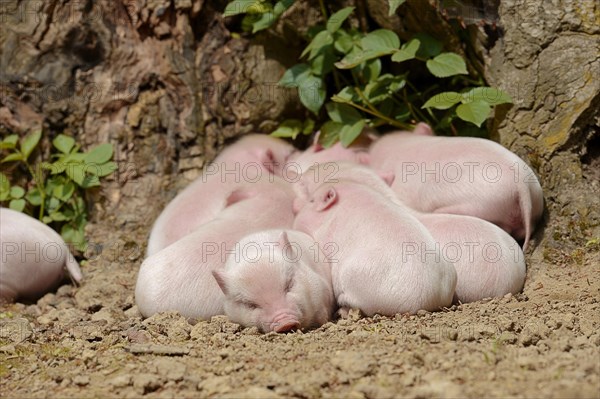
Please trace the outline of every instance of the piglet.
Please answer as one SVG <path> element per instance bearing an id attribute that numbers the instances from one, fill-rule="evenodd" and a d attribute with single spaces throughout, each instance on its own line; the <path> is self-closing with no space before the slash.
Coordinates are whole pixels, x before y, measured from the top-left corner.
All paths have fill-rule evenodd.
<path id="1" fill-rule="evenodd" d="M 211 221 L 204 224 L 191 233 L 145 259 L 140 268 L 137 280 L 135 292 L 136 303 L 142 315 L 148 317 L 160 311 L 177 311 L 185 317 L 207 319 L 215 315 L 224 314 L 224 294 L 211 273 L 222 267 L 228 254 L 235 250 L 236 243 L 245 236 L 257 231 L 278 228 L 290 228 L 293 221 L 292 205 L 293 195 L 289 184 L 278 178 L 275 184 L 269 182 L 267 176 L 255 184 L 234 189 L 226 198 L 221 212 Z"/>
<path id="2" fill-rule="evenodd" d="M 524 240 L 524 250 L 527 246 L 531 234 L 543 211 L 543 193 L 537 178 L 529 166 L 515 154 L 495 142 L 479 138 L 463 137 L 434 137 L 429 126 L 422 123 L 417 125 L 415 133 L 399 132 L 386 135 L 373 143 L 369 151 L 371 167 L 381 170 L 393 170 L 396 176 L 392 188 L 400 200 L 410 207 L 423 212 L 454 214 L 474 216 L 494 223 L 518 240 Z"/>
<path id="3" fill-rule="evenodd" d="M 281 176 L 287 159 L 295 150 L 290 144 L 280 139 L 260 134 L 254 134 L 245 136 L 225 149 L 216 159 L 205 167 L 202 175 L 174 198 L 165 208 L 156 220 L 152 228 L 148 242 L 147 257 L 152 255 L 190 233 L 203 224 L 215 218 L 223 208 L 226 197 L 233 189 L 260 181 L 264 181 L 267 177 L 269 182 L 273 182 L 275 176 Z"/>
<path id="4" fill-rule="evenodd" d="M 456 272 L 453 266 L 442 258 L 433 238 L 424 226 L 397 200 L 391 188 L 371 170 L 364 166 L 338 162 L 339 169 L 336 176 L 321 184 L 316 183 L 304 184 L 302 189 L 308 198 L 299 209 L 294 221 L 294 229 L 309 233 L 322 247 L 334 245 L 334 250 L 327 253 L 332 264 L 332 278 L 334 293 L 342 312 L 350 308 L 358 308 L 368 316 L 378 313 L 384 315 L 393 315 L 397 313 L 414 313 L 421 309 L 434 310 L 451 304 L 456 284 Z M 375 187 L 358 182 L 354 179 L 355 175 L 369 176 Z M 326 163 L 316 168 L 326 168 Z M 323 177 L 323 172 L 314 174 Z"/>
<path id="5" fill-rule="evenodd" d="M 10 302 L 16 299 L 34 299 L 44 294 L 57 285 L 63 277 L 65 267 L 70 275 L 76 282 L 80 282 L 83 277 L 78 263 L 59 234 L 48 226 L 25 214 L 6 208 L 0 208 L 0 300 Z"/>
<path id="6" fill-rule="evenodd" d="M 414 212 L 415 216 L 430 232 L 439 246 L 442 257 L 447 261 L 453 264 L 457 273 L 457 281 L 455 299 L 463 303 L 473 302 L 485 298 L 500 297 L 510 293 L 515 294 L 521 291 L 525 282 L 526 268 L 523 252 L 517 242 L 507 233 L 494 224 L 481 219 L 469 216 L 446 214 L 421 214 Z"/>
<path id="7" fill-rule="evenodd" d="M 248 235 L 236 245 L 236 251 L 229 255 L 224 268 L 213 271 L 214 276 L 225 295 L 224 312 L 231 320 L 244 326 L 255 326 L 264 332 L 285 332 L 295 329 L 318 327 L 331 319 L 335 304 L 331 282 L 331 272 L 329 264 L 318 246 L 311 237 L 304 233 L 291 230 L 270 230 Z"/>

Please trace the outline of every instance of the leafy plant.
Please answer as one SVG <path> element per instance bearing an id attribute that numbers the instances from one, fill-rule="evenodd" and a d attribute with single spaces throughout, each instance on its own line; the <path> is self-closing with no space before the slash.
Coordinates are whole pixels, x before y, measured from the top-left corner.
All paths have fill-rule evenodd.
<path id="1" fill-rule="evenodd" d="M 100 185 L 100 178 L 107 176 L 117 169 L 116 163 L 112 162 L 113 149 L 111 144 L 102 144 L 93 148 L 88 152 L 80 152 L 80 148 L 71 137 L 60 134 L 51 142 L 54 150 L 50 156 L 52 162 L 41 161 L 33 163 L 29 160 L 31 155 L 41 140 L 42 132 L 36 131 L 19 140 L 18 135 L 9 135 L 0 142 L 0 149 L 8 153 L 0 163 L 17 162 L 24 165 L 32 180 L 24 187 L 10 184 L 10 180 L 4 173 L 0 173 L 0 202 L 8 202 L 8 206 L 12 209 L 34 215 L 41 221 L 55 226 L 67 243 L 73 244 L 77 250 L 83 251 L 87 244 L 84 234 L 84 229 L 87 222 L 87 211 L 83 197 L 86 190 Z"/>
<path id="2" fill-rule="evenodd" d="M 325 25 L 313 26 L 308 30 L 310 41 L 300 57 L 305 61 L 288 69 L 280 80 L 278 85 L 297 89 L 301 103 L 318 118 L 324 106 L 328 118 L 321 126 L 320 142 L 325 146 L 330 146 L 339 140 L 345 145 L 349 145 L 361 132 L 365 126 L 375 127 L 389 125 L 402 129 L 412 129 L 417 121 L 427 122 L 438 132 L 444 134 L 487 135 L 481 126 L 490 115 L 494 105 L 513 102 L 509 95 L 498 89 L 483 86 L 483 79 L 471 80 L 464 59 L 456 53 L 444 51 L 442 43 L 427 34 L 420 33 L 404 44 L 392 30 L 380 29 L 364 33 L 352 28 L 343 28 L 345 23 L 354 10 L 353 6 L 344 8 L 327 17 L 325 6 L 321 0 L 321 8 L 326 21 Z M 281 137 L 295 137 L 301 133 L 308 134 L 303 123 L 297 120 L 286 120 L 272 134 Z M 270 25 L 281 13 L 270 12 L 269 3 L 264 1 L 243 2 L 254 6 L 252 15 L 269 15 Z M 430 75 L 425 83 L 411 76 L 411 71 L 416 69 L 426 71 Z M 406 0 L 389 0 L 390 16 Z M 243 13 L 242 8 L 234 1 L 227 6 L 225 15 L 234 15 L 227 11 L 232 7 Z M 392 73 L 392 68 L 405 71 L 398 74 Z M 286 9 L 292 4 L 285 1 Z"/>

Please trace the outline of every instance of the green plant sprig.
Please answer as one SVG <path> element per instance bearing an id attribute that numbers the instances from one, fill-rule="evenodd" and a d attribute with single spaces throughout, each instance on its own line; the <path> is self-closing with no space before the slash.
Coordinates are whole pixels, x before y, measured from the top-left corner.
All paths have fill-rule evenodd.
<path id="1" fill-rule="evenodd" d="M 0 163 L 17 162 L 22 163 L 28 172 L 32 183 L 25 188 L 17 185 L 11 186 L 9 178 L 4 173 L 0 173 L 0 202 L 9 202 L 8 206 L 12 209 L 34 215 L 43 223 L 55 225 L 67 243 L 74 245 L 77 250 L 84 251 L 87 244 L 84 233 L 84 229 L 88 219 L 86 207 L 83 198 L 86 190 L 100 185 L 100 179 L 113 173 L 117 168 L 116 163 L 112 162 L 113 149 L 111 144 L 102 144 L 93 148 L 88 152 L 79 152 L 80 148 L 73 138 L 60 134 L 51 142 L 54 150 L 50 155 L 52 162 L 41 161 L 33 163 L 28 160 L 42 138 L 42 131 L 36 131 L 19 140 L 18 135 L 9 135 L 0 142 L 0 150 L 8 153 Z"/>
<path id="2" fill-rule="evenodd" d="M 512 102 L 510 96 L 501 90 L 489 87 L 472 87 L 483 84 L 481 77 L 477 80 L 470 77 L 464 60 L 459 54 L 443 51 L 443 43 L 424 33 L 419 33 L 404 44 L 392 30 L 380 29 L 364 33 L 352 28 L 347 29 L 343 27 L 349 17 L 354 11 L 354 7 L 346 7 L 328 16 L 324 1 L 320 1 L 321 12 L 327 23 L 309 28 L 309 42 L 300 57 L 304 61 L 289 68 L 278 82 L 280 86 L 297 89 L 300 101 L 317 119 L 322 115 L 321 110 L 325 106 L 328 118 L 321 126 L 320 142 L 325 146 L 331 145 L 338 140 L 348 146 L 360 133 L 359 128 L 387 125 L 402 129 L 411 129 L 417 121 L 428 122 L 440 134 L 469 134 L 484 135 L 481 126 L 490 117 L 493 106 Z M 393 64 L 402 64 L 407 62 L 422 63 L 431 76 L 426 87 L 419 88 L 408 72 L 398 75 L 387 72 L 385 68 Z M 309 134 L 304 123 L 298 120 L 286 120 L 272 134 L 279 137 L 295 137 L 299 134 Z M 273 6 L 267 1 L 249 1 L 246 15 L 269 14 L 271 25 L 281 14 L 268 11 L 275 9 L 280 2 Z M 406 0 L 389 0 L 388 5 L 391 16 Z M 239 3 L 234 1 L 228 4 L 225 15 L 233 15 L 228 11 L 236 3 L 237 11 L 244 12 Z M 285 5 L 288 9 L 294 1 L 287 1 Z M 309 117 L 310 124 L 316 124 Z M 344 107 L 334 106 L 335 102 Z M 263 29 L 269 26 L 259 25 Z"/>

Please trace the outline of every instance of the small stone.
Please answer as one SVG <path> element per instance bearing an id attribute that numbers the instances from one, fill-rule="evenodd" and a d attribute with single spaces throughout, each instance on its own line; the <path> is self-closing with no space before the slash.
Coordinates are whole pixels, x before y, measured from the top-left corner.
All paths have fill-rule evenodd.
<path id="1" fill-rule="evenodd" d="M 89 384 L 90 383 L 90 379 L 89 376 L 83 376 L 79 375 L 73 378 L 73 383 L 76 385 L 81 386 L 85 386 Z"/>
<path id="2" fill-rule="evenodd" d="M 140 393 L 144 394 L 155 391 L 162 386 L 162 383 L 157 375 L 146 373 L 141 373 L 133 376 L 133 386 L 138 389 L 136 390 Z"/>
<path id="3" fill-rule="evenodd" d="M 124 374 L 117 376 L 108 381 L 108 384 L 113 387 L 118 388 L 123 388 L 128 386 L 131 385 L 132 381 L 132 376 L 129 374 Z"/>

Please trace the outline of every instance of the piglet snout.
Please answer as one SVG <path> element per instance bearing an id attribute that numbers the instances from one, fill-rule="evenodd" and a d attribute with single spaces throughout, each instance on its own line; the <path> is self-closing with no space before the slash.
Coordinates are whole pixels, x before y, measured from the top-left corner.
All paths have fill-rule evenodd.
<path id="1" fill-rule="evenodd" d="M 271 323 L 271 327 L 272 331 L 279 333 L 287 332 L 295 330 L 300 327 L 300 322 L 296 316 L 288 313 L 282 314 L 276 317 Z"/>

